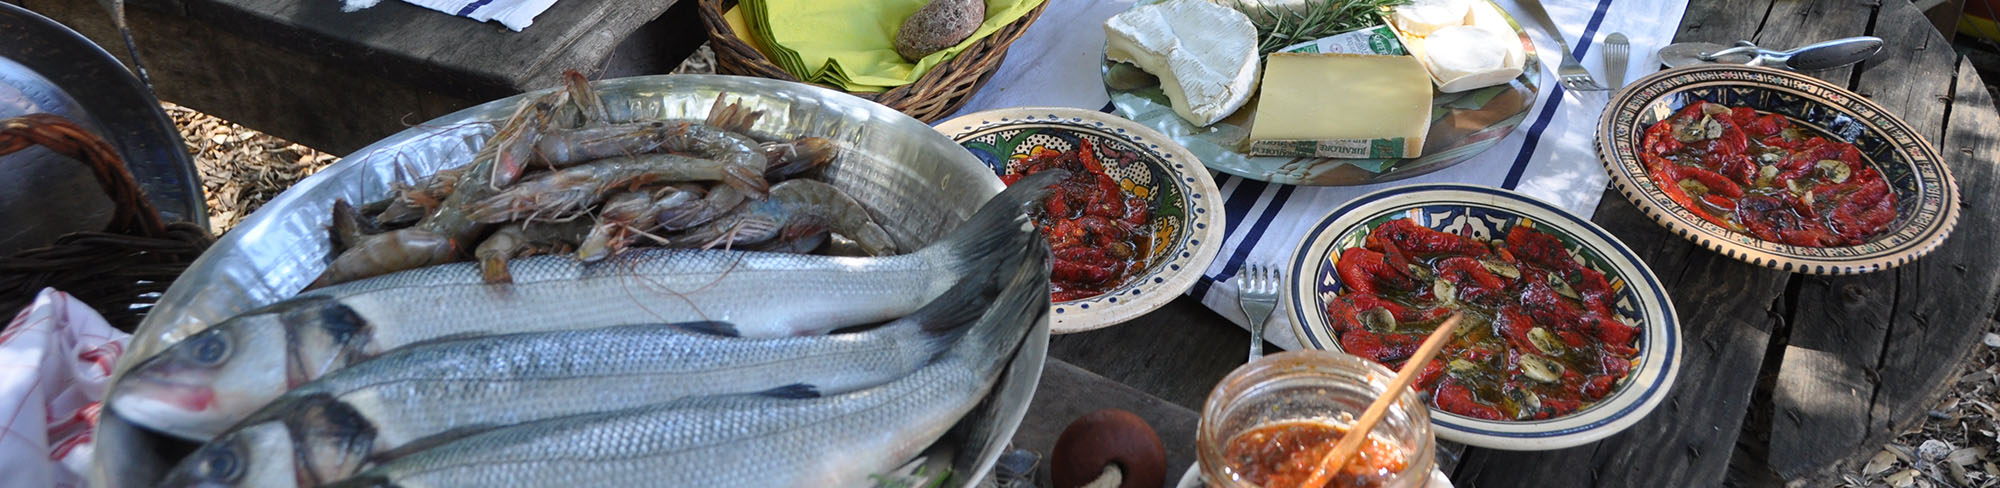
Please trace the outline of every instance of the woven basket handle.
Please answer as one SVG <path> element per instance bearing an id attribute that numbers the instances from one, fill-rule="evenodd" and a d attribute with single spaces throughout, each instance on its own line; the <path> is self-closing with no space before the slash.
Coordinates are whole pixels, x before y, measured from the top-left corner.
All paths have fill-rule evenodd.
<path id="1" fill-rule="evenodd" d="M 116 152 L 107 142 L 65 118 L 53 114 L 37 113 L 0 120 L 0 155 L 10 154 L 32 146 L 41 146 L 89 165 L 99 185 L 114 202 L 115 210 L 108 228 L 109 232 L 162 238 L 167 233 L 155 207 L 144 197 L 135 179 Z"/>

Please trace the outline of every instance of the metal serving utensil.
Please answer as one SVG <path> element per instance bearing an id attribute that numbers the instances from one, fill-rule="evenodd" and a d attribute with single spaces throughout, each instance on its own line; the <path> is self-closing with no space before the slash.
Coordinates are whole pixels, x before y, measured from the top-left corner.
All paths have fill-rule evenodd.
<path id="1" fill-rule="evenodd" d="M 1560 45 L 1561 61 L 1557 70 L 1559 83 L 1565 88 L 1572 91 L 1605 91 L 1610 89 L 1597 82 L 1575 57 L 1557 24 L 1538 0 L 1525 0 L 1519 3 L 1543 25 L 1546 33 Z"/>
<path id="2" fill-rule="evenodd" d="M 1663 64 L 1674 68 L 1706 63 L 1732 63 L 1774 67 L 1799 71 L 1814 71 L 1834 68 L 1863 61 L 1879 53 L 1885 43 L 1882 39 L 1870 36 L 1859 36 L 1816 43 L 1787 51 L 1774 51 L 1761 48 L 1749 41 L 1738 41 L 1732 46 L 1701 42 L 1676 43 L 1663 47 L 1659 52 Z"/>

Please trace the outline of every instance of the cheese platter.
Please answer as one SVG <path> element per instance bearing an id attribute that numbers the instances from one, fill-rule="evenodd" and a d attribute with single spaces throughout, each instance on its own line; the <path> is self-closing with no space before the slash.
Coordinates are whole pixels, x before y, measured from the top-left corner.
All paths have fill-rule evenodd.
<path id="1" fill-rule="evenodd" d="M 1103 80 L 1117 114 L 1157 130 L 1186 147 L 1210 169 L 1251 179 L 1294 185 L 1327 186 L 1361 185 L 1403 179 L 1439 170 L 1470 159 L 1497 143 L 1525 120 L 1542 83 L 1540 65 L 1532 43 L 1513 18 L 1490 0 L 1141 0 L 1131 9 L 1107 20 Z"/>

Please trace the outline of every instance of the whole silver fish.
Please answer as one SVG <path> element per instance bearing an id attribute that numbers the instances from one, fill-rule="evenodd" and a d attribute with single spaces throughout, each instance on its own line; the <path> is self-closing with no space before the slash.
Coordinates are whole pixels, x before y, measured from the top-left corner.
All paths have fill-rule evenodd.
<path id="1" fill-rule="evenodd" d="M 561 418 L 486 431 L 400 457 L 331 486 L 349 487 L 628 486 L 850 486 L 867 483 L 870 475 L 892 471 L 938 439 L 987 394 L 1029 329 L 1046 320 L 1048 306 L 1047 263 L 1026 267 L 974 328 L 940 360 L 903 379 L 859 392 L 816 399 L 790 399 L 753 395 L 699 397 L 629 410 Z"/>
<path id="2" fill-rule="evenodd" d="M 457 263 L 407 271 L 313 291 L 230 319 L 192 335 L 133 367 L 114 386 L 105 403 L 125 419 L 150 429 L 193 440 L 207 440 L 286 390 L 398 347 L 440 338 L 590 328 L 629 324 L 714 321 L 736 324 L 738 336 L 764 338 L 816 334 L 843 327 L 882 322 L 909 314 L 946 291 L 970 270 L 997 268 L 1042 239 L 1032 226 L 1019 225 L 1027 204 L 1039 200 L 1059 175 L 1036 181 L 1025 179 L 999 194 L 944 239 L 914 253 L 877 259 L 724 251 L 655 250 L 621 253 L 618 257 L 585 265 L 565 256 L 543 256 L 510 262 L 513 284 L 486 284 L 477 263 Z"/>
<path id="3" fill-rule="evenodd" d="M 864 332 L 826 336 L 749 339 L 693 331 L 726 329 L 727 324 L 630 325 L 596 329 L 512 334 L 443 341 L 410 346 L 335 372 L 287 392 L 182 462 L 160 486 L 310 486 L 351 476 L 366 464 L 400 449 L 437 443 L 495 427 L 564 416 L 639 407 L 691 396 L 760 393 L 768 396 L 808 398 L 854 391 L 902 378 L 943 354 L 1007 285 L 1000 271 L 1019 269 L 1018 260 L 999 269 L 977 271 L 916 313 Z M 291 442 L 279 447 L 257 440 L 275 429 L 282 431 Z M 218 463 L 238 465 L 228 470 L 213 469 Z M 264 466 L 275 462 L 291 468 Z"/>

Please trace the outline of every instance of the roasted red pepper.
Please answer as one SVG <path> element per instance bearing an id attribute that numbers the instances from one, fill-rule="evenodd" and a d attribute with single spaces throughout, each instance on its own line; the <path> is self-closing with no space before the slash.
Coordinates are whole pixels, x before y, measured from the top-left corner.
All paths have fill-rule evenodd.
<path id="1" fill-rule="evenodd" d="M 1327 303 L 1327 312 L 1341 347 L 1349 353 L 1399 367 L 1423 367 L 1414 385 L 1440 410 L 1483 419 L 1522 420 L 1554 418 L 1571 413 L 1604 396 L 1589 381 L 1615 382 L 1629 374 L 1630 357 L 1636 357 L 1640 330 L 1618 320 L 1614 309 L 1618 294 L 1603 274 L 1582 264 L 1559 238 L 1521 224 L 1509 228 L 1503 245 L 1422 227 L 1409 219 L 1384 222 L 1363 239 L 1364 246 L 1342 250 L 1335 267 L 1345 291 Z M 1470 317 L 1438 358 L 1423 364 L 1403 364 L 1435 326 L 1454 311 Z"/>

